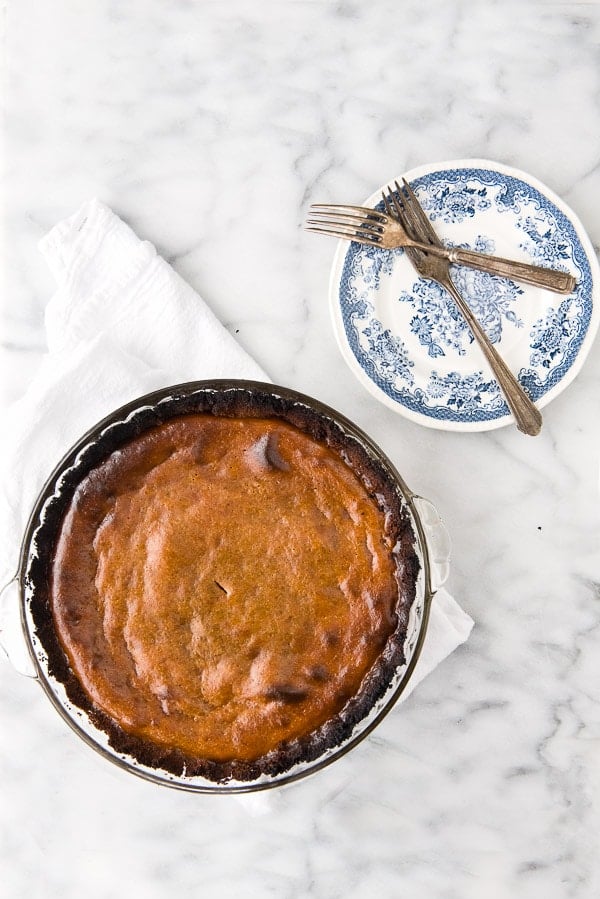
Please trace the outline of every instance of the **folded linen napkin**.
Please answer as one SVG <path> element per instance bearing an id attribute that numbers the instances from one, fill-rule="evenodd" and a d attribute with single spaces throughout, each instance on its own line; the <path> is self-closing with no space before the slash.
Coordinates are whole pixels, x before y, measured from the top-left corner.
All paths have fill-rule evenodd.
<path id="1" fill-rule="evenodd" d="M 36 496 L 56 463 L 83 433 L 114 409 L 136 397 L 169 384 L 219 377 L 269 381 L 268 377 L 232 337 L 196 293 L 159 255 L 148 241 L 141 241 L 121 219 L 98 200 L 92 200 L 63 222 L 57 224 L 39 244 L 59 287 L 47 306 L 46 319 L 48 351 L 26 394 L 7 411 L 0 465 L 3 500 L 0 512 L 0 543 L 4 549 L 0 566 L 0 585 L 7 583 L 17 568 L 20 541 Z M 410 685 L 411 689 L 469 636 L 473 621 L 443 588 L 434 600 L 426 642 Z"/>

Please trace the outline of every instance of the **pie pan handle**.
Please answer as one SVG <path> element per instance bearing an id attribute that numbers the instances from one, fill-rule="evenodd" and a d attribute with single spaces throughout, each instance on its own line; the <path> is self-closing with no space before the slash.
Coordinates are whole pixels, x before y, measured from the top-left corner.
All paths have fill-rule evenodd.
<path id="1" fill-rule="evenodd" d="M 429 565 L 430 591 L 433 594 L 444 585 L 448 577 L 450 568 L 451 542 L 449 534 L 436 508 L 429 500 L 417 495 L 413 495 L 412 500 L 423 528 Z"/>
<path id="2" fill-rule="evenodd" d="M 37 678 L 37 673 L 27 645 L 20 614 L 20 589 L 19 578 L 15 575 L 0 591 L 0 646 L 17 672 L 31 678 Z"/>

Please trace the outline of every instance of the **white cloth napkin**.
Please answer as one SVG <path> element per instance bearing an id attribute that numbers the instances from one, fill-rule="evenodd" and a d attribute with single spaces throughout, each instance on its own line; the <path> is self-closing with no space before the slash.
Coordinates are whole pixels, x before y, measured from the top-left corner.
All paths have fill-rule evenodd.
<path id="1" fill-rule="evenodd" d="M 46 308 L 47 353 L 25 396 L 7 410 L 0 462 L 3 498 L 0 514 L 0 543 L 3 549 L 0 571 L 0 586 L 9 580 L 17 568 L 20 542 L 31 508 L 48 475 L 70 446 L 89 428 L 118 406 L 157 388 L 186 381 L 219 377 L 270 380 L 220 323 L 194 290 L 158 255 L 150 243 L 140 240 L 120 218 L 98 200 L 92 200 L 70 217 L 56 225 L 39 245 L 57 282 L 57 290 Z M 434 601 L 425 645 L 410 684 L 411 689 L 469 636 L 473 623 L 444 588 L 439 590 Z"/>

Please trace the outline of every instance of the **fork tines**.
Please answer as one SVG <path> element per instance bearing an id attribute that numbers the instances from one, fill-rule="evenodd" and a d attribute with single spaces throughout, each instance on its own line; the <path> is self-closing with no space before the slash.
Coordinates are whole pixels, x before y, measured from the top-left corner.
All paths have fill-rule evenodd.
<path id="1" fill-rule="evenodd" d="M 395 190 L 389 186 L 387 187 L 388 195 L 382 194 L 386 209 L 390 215 L 394 215 L 399 219 L 406 231 L 414 240 L 418 240 L 426 244 L 442 246 L 433 227 L 424 212 L 412 188 L 406 179 L 402 177 L 402 187 L 397 180 L 394 182 Z M 392 204 L 395 211 L 391 211 L 390 204 Z"/>
<path id="2" fill-rule="evenodd" d="M 392 217 L 397 219 L 411 239 L 428 243 L 432 243 L 429 233 L 425 232 L 419 217 L 415 212 L 413 204 L 418 202 L 407 181 L 404 179 L 401 187 L 396 179 L 394 183 L 395 189 L 388 185 L 382 196 L 387 213 Z"/>
<path id="3" fill-rule="evenodd" d="M 305 230 L 315 233 L 325 234 L 346 239 L 354 239 L 362 243 L 379 244 L 387 221 L 387 216 L 377 211 L 358 206 L 338 204 L 313 204 L 310 208 L 310 216 L 307 220 Z"/>

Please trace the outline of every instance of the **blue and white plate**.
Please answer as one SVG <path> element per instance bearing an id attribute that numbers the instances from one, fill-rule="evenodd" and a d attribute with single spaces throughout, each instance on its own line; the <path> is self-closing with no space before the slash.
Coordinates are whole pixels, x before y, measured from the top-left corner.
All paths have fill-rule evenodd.
<path id="1" fill-rule="evenodd" d="M 578 278 L 574 293 L 565 296 L 457 265 L 451 269 L 455 283 L 487 331 L 489 337 L 539 407 L 545 406 L 575 378 L 590 348 L 600 320 L 598 297 L 600 271 L 593 247 L 574 213 L 544 185 L 522 172 L 488 161 L 470 160 L 424 166 L 401 175 L 409 181 L 443 242 L 570 272 Z M 414 421 L 435 428 L 472 431 L 501 427 L 513 421 L 497 382 L 450 296 L 434 282 L 419 277 L 402 249 L 388 251 L 340 241 L 335 257 L 330 281 L 330 298 L 337 337 L 344 357 L 361 382 L 382 402 Z M 363 205 L 383 209 L 380 188 Z"/>

